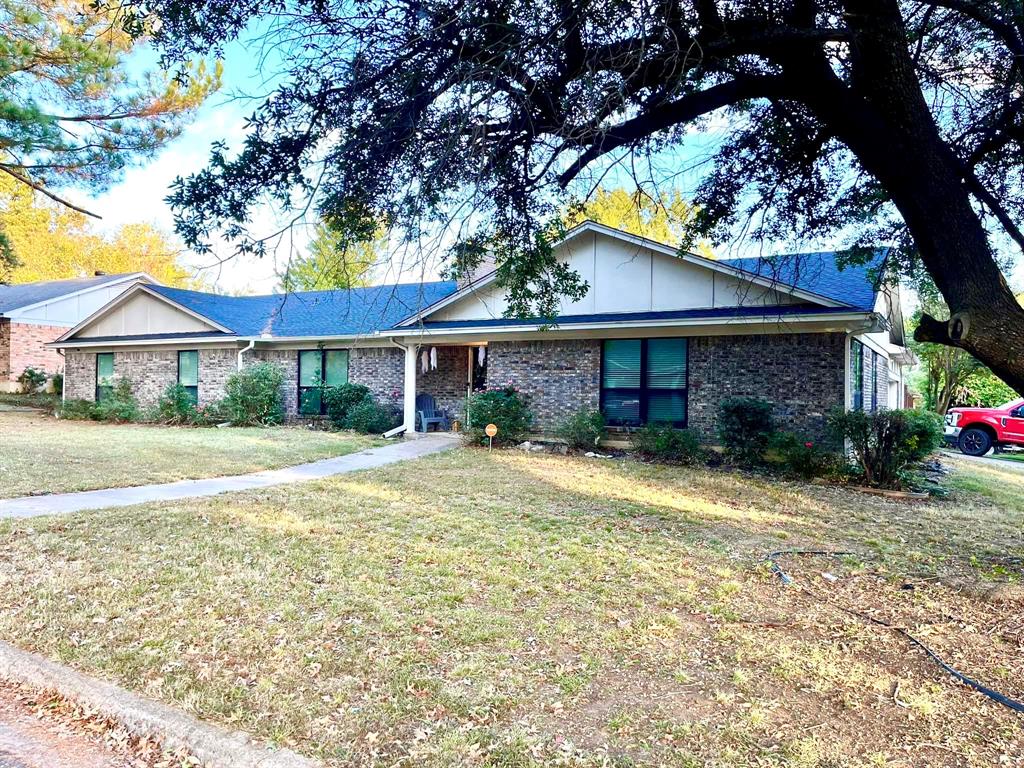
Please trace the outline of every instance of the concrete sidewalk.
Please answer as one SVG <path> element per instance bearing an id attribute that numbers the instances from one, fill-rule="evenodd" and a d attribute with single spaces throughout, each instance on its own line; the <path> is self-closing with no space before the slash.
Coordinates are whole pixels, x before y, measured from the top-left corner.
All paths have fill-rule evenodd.
<path id="1" fill-rule="evenodd" d="M 142 503 L 212 496 L 225 493 L 307 481 L 355 471 L 374 468 L 451 449 L 459 445 L 459 437 L 446 434 L 431 434 L 424 437 L 283 469 L 269 470 L 242 475 L 130 487 L 0 500 L 0 518 L 21 518 L 70 513 L 87 510 L 128 506 Z"/>

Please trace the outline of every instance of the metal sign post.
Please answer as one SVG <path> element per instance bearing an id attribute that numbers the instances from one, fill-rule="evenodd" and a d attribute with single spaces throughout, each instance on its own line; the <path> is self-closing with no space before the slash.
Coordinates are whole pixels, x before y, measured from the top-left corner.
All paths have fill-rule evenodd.
<path id="1" fill-rule="evenodd" d="M 493 437 L 497 434 L 498 430 L 498 426 L 490 422 L 485 428 L 485 434 L 487 435 L 489 443 L 488 447 L 489 453 L 492 449 L 493 445 Z"/>

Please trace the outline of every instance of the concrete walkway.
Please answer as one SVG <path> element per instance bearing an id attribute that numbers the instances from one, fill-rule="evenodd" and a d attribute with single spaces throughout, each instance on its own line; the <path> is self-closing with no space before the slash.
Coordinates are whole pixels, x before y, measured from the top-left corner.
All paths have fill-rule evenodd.
<path id="1" fill-rule="evenodd" d="M 148 502 L 171 501 L 188 498 L 213 496 L 225 493 L 307 481 L 355 471 L 374 468 L 451 449 L 459 445 L 459 437 L 447 434 L 431 434 L 421 438 L 403 441 L 342 456 L 282 469 L 264 471 L 241 475 L 131 487 L 0 500 L 0 518 L 24 518 L 134 505 Z"/>
<path id="2" fill-rule="evenodd" d="M 941 455 L 953 460 L 958 460 L 970 463 L 986 465 L 991 469 L 1019 474 L 1024 474 L 1024 462 L 1020 462 L 1010 459 L 996 458 L 990 453 L 985 456 L 978 457 L 970 456 L 957 452 L 943 450 Z"/>

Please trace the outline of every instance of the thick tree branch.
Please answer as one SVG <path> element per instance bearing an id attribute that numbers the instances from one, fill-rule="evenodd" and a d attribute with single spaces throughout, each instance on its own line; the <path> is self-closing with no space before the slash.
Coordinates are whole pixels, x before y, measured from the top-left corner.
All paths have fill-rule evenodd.
<path id="1" fill-rule="evenodd" d="M 558 182 L 563 189 L 588 165 L 598 158 L 620 147 L 637 142 L 669 128 L 690 121 L 721 108 L 756 98 L 780 95 L 783 89 L 783 82 L 774 78 L 756 78 L 730 81 L 688 94 L 676 100 L 663 104 L 607 130 L 594 139 L 590 145 L 559 177 Z"/>

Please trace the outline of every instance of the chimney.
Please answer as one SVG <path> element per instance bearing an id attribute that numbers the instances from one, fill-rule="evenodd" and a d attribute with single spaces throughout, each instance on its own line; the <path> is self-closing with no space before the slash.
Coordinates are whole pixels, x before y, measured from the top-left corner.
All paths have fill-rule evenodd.
<path id="1" fill-rule="evenodd" d="M 475 283 L 495 269 L 496 265 L 492 255 L 488 254 L 474 270 L 469 275 L 460 276 L 457 280 L 457 288 L 460 290 L 469 286 Z"/>

